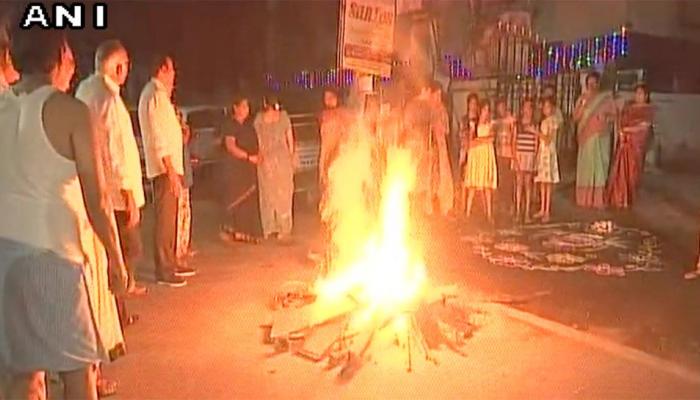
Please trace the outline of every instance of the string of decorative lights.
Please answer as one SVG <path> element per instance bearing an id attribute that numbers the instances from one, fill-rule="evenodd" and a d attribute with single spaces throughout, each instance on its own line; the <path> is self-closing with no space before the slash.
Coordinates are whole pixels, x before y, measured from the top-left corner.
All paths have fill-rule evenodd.
<path id="1" fill-rule="evenodd" d="M 587 69 L 595 65 L 606 64 L 619 58 L 627 56 L 629 49 L 628 31 L 624 26 L 620 29 L 604 35 L 586 38 L 568 44 L 559 42 L 547 42 L 531 31 L 513 24 L 498 22 L 498 30 L 500 34 L 513 35 L 529 43 L 528 66 L 523 75 L 538 78 L 554 75 L 565 72 Z M 353 70 L 332 68 L 327 70 L 303 71 L 294 74 L 292 79 L 280 81 L 268 73 L 265 77 L 268 88 L 275 91 L 291 88 L 313 89 L 331 86 L 342 88 L 352 86 L 357 75 Z M 452 80 L 467 80 L 472 78 L 472 72 L 465 66 L 461 57 L 454 54 L 445 54 L 442 60 Z M 407 62 L 396 62 L 396 66 L 410 64 Z M 391 78 L 380 78 L 384 83 Z"/>
<path id="2" fill-rule="evenodd" d="M 559 43 L 549 43 L 543 42 L 542 47 L 536 47 L 538 53 L 542 52 L 545 54 L 535 54 L 531 63 L 529 74 L 536 77 L 549 76 L 565 72 L 588 69 L 595 65 L 606 64 L 617 59 L 628 55 L 629 47 L 628 30 L 624 27 L 605 35 L 586 38 L 569 44 Z M 535 59 L 539 61 L 532 63 Z"/>

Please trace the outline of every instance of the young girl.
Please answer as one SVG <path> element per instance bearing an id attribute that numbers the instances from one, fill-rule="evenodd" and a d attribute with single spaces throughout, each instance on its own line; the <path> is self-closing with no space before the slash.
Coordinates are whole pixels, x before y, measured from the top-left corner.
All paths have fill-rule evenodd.
<path id="1" fill-rule="evenodd" d="M 521 109 L 521 116 L 516 129 L 516 135 L 514 143 L 514 152 L 515 156 L 513 166 L 516 173 L 516 221 L 520 221 L 524 219 L 525 224 L 531 222 L 530 215 L 530 209 L 533 181 L 533 177 L 535 170 L 535 158 L 537 147 L 537 129 L 534 119 L 534 113 L 533 102 L 529 99 L 524 99 Z M 523 214 L 523 205 L 524 207 L 524 217 Z"/>
<path id="2" fill-rule="evenodd" d="M 545 98 L 543 102 L 543 113 L 544 119 L 541 124 L 537 156 L 537 175 L 534 181 L 540 184 L 540 211 L 536 214 L 535 218 L 542 218 L 543 223 L 549 222 L 551 214 L 551 198 L 553 185 L 560 181 L 556 144 L 557 142 L 556 138 L 559 127 L 559 122 L 554 113 L 555 109 L 553 99 L 549 98 Z"/>
<path id="3" fill-rule="evenodd" d="M 476 130 L 476 135 L 470 139 L 469 154 L 467 160 L 467 164 L 464 185 L 468 190 L 466 209 L 466 214 L 468 218 L 471 214 L 474 195 L 476 191 L 483 191 L 484 206 L 488 220 L 493 224 L 492 205 L 492 193 L 497 187 L 497 170 L 494 146 L 494 135 L 491 122 L 490 106 L 486 100 L 480 110 L 478 124 Z"/>
<path id="4" fill-rule="evenodd" d="M 478 124 L 479 114 L 479 99 L 477 93 L 470 93 L 467 98 L 467 112 L 462 118 L 460 130 L 460 144 L 459 163 L 458 167 L 459 173 L 459 181 L 463 183 L 465 178 L 467 157 L 468 159 L 469 142 L 471 138 L 476 136 L 476 128 Z M 458 200 L 461 207 L 466 207 L 467 187 L 462 187 L 462 190 L 457 193 L 459 193 Z"/>
<path id="5" fill-rule="evenodd" d="M 496 148 L 497 164 L 498 186 L 496 201 L 500 210 L 503 214 L 512 216 L 513 210 L 513 196 L 514 176 L 512 166 L 516 120 L 507 109 L 507 105 L 505 99 L 499 99 L 496 103 L 496 117 L 493 121 L 493 126 L 496 137 Z"/>

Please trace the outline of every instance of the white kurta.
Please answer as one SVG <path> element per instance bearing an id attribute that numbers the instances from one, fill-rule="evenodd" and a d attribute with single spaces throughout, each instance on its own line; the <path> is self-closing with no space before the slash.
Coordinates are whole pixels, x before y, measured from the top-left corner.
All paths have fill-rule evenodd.
<path id="1" fill-rule="evenodd" d="M 117 210 L 126 210 L 121 190 L 131 191 L 137 207 L 142 207 L 145 203 L 142 181 L 142 173 L 139 153 L 129 113 L 121 97 L 119 86 L 108 77 L 101 74 L 94 74 L 80 83 L 75 97 L 84 102 L 89 108 L 95 124 L 102 134 L 109 155 L 111 175 L 108 179 L 113 206 Z"/>

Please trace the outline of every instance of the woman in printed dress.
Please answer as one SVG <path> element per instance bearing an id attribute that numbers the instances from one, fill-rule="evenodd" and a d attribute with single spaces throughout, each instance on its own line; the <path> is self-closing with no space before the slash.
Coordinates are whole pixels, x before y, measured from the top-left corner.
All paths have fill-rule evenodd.
<path id="1" fill-rule="evenodd" d="M 555 113 L 555 107 L 553 98 L 545 98 L 543 101 L 543 113 L 544 119 L 541 124 L 537 155 L 537 174 L 534 181 L 540 185 L 540 210 L 535 216 L 535 218 L 542 218 L 542 222 L 546 223 L 549 222 L 551 214 L 551 205 L 552 189 L 554 184 L 559 183 L 560 179 L 557 151 L 557 133 L 559 129 L 559 121 Z"/>
<path id="2" fill-rule="evenodd" d="M 265 97 L 263 104 L 263 110 L 255 117 L 254 126 L 258 137 L 260 161 L 258 168 L 258 175 L 262 229 L 265 238 L 276 237 L 281 240 L 286 238 L 292 233 L 293 219 L 292 212 L 294 187 L 295 145 L 291 121 L 286 111 L 281 109 L 281 105 L 276 97 Z"/>
<path id="3" fill-rule="evenodd" d="M 485 101 L 481 107 L 479 114 L 479 120 L 476 129 L 476 135 L 470 139 L 469 156 L 467 160 L 467 164 L 464 185 L 468 190 L 467 196 L 466 213 L 467 217 L 471 216 L 473 202 L 474 196 L 477 191 L 483 194 L 483 202 L 486 215 L 489 222 L 493 224 L 492 201 L 493 192 L 497 187 L 497 170 L 494 146 L 495 136 L 492 127 L 489 101 Z"/>
<path id="4" fill-rule="evenodd" d="M 644 159 L 647 140 L 651 131 L 653 119 L 653 109 L 650 103 L 649 91 L 645 85 L 641 84 L 636 86 L 634 99 L 625 106 L 621 112 L 619 143 L 616 151 L 608 184 L 608 198 L 611 205 L 617 208 L 628 208 L 633 203 L 644 166 Z"/>

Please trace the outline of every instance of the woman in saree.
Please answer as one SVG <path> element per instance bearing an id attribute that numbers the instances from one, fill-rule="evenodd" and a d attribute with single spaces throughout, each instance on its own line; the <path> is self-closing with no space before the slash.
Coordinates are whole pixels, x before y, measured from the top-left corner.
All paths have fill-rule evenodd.
<path id="1" fill-rule="evenodd" d="M 225 176 L 226 197 L 224 202 L 225 210 L 228 220 L 222 227 L 220 234 L 222 239 L 248 243 L 257 243 L 261 235 L 257 166 L 260 160 L 258 154 L 258 138 L 249 118 L 250 110 L 248 98 L 243 97 L 237 97 L 233 100 L 231 116 L 224 123 L 222 130 L 227 158 Z"/>
<path id="2" fill-rule="evenodd" d="M 291 121 L 286 111 L 282 110 L 281 105 L 276 97 L 271 97 L 264 98 L 263 105 L 263 111 L 256 116 L 254 124 L 258 139 L 261 160 L 258 166 L 258 179 L 260 191 L 260 206 L 263 234 L 265 238 L 276 237 L 280 239 L 286 239 L 291 235 L 293 222 L 292 210 L 294 189 L 294 171 L 296 162 L 295 151 L 295 144 Z"/>
<path id="3" fill-rule="evenodd" d="M 429 205 L 431 211 L 437 208 L 439 213 L 444 216 L 451 212 L 454 205 L 454 196 L 453 177 L 450 163 L 447 143 L 449 132 L 449 116 L 446 108 L 443 103 L 442 88 L 438 82 L 431 86 L 432 92 L 432 100 L 435 108 L 432 115 L 430 131 L 431 137 L 430 155 L 431 195 L 431 201 Z"/>
<path id="4" fill-rule="evenodd" d="M 653 109 L 650 103 L 648 88 L 643 84 L 636 85 L 634 99 L 625 105 L 621 113 L 620 124 L 621 128 L 619 138 L 619 144 L 616 150 L 608 185 L 608 198 L 611 205 L 617 208 L 627 208 L 631 206 L 634 200 L 642 171 L 644 166 L 645 146 L 651 130 L 653 119 Z"/>
<path id="5" fill-rule="evenodd" d="M 590 208 L 605 208 L 605 190 L 609 172 L 611 148 L 611 136 L 610 121 L 614 119 L 617 111 L 611 93 L 599 91 L 600 74 L 593 72 L 586 77 L 586 83 L 587 91 L 578 99 L 574 112 L 574 118 L 578 125 L 577 137 L 578 141 L 578 150 L 576 184 L 576 202 L 578 206 Z"/>

